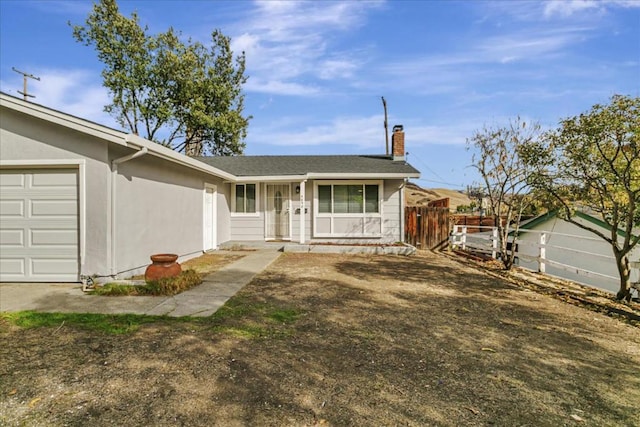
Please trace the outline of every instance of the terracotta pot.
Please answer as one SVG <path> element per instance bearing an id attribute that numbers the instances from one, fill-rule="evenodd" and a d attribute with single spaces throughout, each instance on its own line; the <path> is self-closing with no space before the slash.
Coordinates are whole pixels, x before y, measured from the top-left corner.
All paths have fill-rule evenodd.
<path id="1" fill-rule="evenodd" d="M 174 254 L 155 254 L 150 257 L 153 263 L 148 266 L 145 272 L 145 280 L 148 281 L 157 280 L 166 277 L 174 277 L 180 274 L 182 270 L 180 266 L 176 261 L 178 259 L 178 255 Z"/>

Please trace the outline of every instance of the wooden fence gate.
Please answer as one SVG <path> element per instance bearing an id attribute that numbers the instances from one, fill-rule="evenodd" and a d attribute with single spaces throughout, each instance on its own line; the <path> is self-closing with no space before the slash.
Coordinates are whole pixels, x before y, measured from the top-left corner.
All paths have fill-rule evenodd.
<path id="1" fill-rule="evenodd" d="M 448 207 L 405 207 L 405 242 L 411 244 L 419 249 L 432 250 L 440 250 L 446 248 L 449 242 L 450 224 L 450 212 Z"/>

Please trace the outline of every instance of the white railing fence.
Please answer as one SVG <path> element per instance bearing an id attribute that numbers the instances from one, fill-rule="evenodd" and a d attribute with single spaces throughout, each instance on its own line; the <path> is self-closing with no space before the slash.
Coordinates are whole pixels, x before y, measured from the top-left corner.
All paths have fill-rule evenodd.
<path id="1" fill-rule="evenodd" d="M 510 248 L 515 249 L 516 264 L 527 269 L 579 281 L 614 293 L 619 281 L 615 260 L 612 254 L 608 255 L 608 245 L 600 238 L 537 230 L 521 230 L 514 246 L 512 237 L 510 241 Z M 497 227 L 483 227 L 473 226 L 474 229 L 481 229 L 479 233 L 467 233 L 468 227 L 464 225 L 454 225 L 450 239 L 451 247 L 483 254 L 496 259 L 499 255 L 499 239 Z M 631 280 L 635 289 L 640 288 L 640 258 L 640 250 L 630 256 L 632 272 Z M 577 279 L 573 276 L 584 278 L 584 280 Z M 560 243 L 550 244 L 551 241 Z"/>

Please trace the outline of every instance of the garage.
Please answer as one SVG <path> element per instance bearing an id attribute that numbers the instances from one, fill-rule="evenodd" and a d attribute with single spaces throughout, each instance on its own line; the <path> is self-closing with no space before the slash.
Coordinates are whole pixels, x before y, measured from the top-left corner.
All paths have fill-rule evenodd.
<path id="1" fill-rule="evenodd" d="M 78 169 L 24 169 L 12 168 L 0 170 L 0 281 L 7 282 L 77 282 L 79 278 L 79 215 L 78 192 Z"/>

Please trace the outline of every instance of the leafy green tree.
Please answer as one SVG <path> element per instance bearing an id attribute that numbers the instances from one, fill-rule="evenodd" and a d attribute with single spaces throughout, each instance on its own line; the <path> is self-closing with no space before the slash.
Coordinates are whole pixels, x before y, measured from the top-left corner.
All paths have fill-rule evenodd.
<path id="1" fill-rule="evenodd" d="M 111 102 L 104 110 L 113 115 L 119 124 L 131 132 L 180 151 L 195 146 L 191 151 L 196 154 L 231 155 L 243 153 L 249 117 L 243 116 L 244 100 L 242 85 L 246 82 L 244 53 L 234 58 L 229 39 L 218 30 L 212 31 L 210 47 L 189 39 L 185 42 L 181 41 L 181 34 L 172 28 L 155 36 L 148 34 L 148 27 L 141 27 L 135 11 L 129 19 L 122 15 L 115 0 L 102 0 L 95 4 L 84 25 L 73 25 L 73 36 L 79 42 L 95 48 L 98 58 L 105 66 L 102 72 L 103 84 L 111 94 Z"/>
<path id="2" fill-rule="evenodd" d="M 514 263 L 516 252 L 509 249 L 508 241 L 515 247 L 519 225 L 523 212 L 531 206 L 534 200 L 530 192 L 529 182 L 532 175 L 537 169 L 523 161 L 529 157 L 533 146 L 539 146 L 538 140 L 541 133 L 541 129 L 538 123 L 529 124 L 518 117 L 505 126 L 487 127 L 475 133 L 467 142 L 467 149 L 475 149 L 472 159 L 472 164 L 479 172 L 483 180 L 482 193 L 488 198 L 495 225 L 498 230 L 499 247 L 498 252 L 506 270 L 510 270 Z"/>
<path id="3" fill-rule="evenodd" d="M 540 169 L 533 183 L 539 189 L 549 195 L 566 220 L 600 237 L 610 244 L 615 258 L 620 279 L 620 286 L 617 299 L 630 299 L 630 268 L 628 256 L 640 240 L 638 229 L 640 225 L 640 98 L 614 95 L 608 105 L 594 105 L 591 110 L 578 116 L 562 120 L 559 129 L 548 133 L 545 138 L 546 153 L 550 153 L 543 162 L 540 155 L 536 158 Z M 598 216 L 606 225 L 607 231 L 578 220 L 574 214 L 577 209 Z"/>

